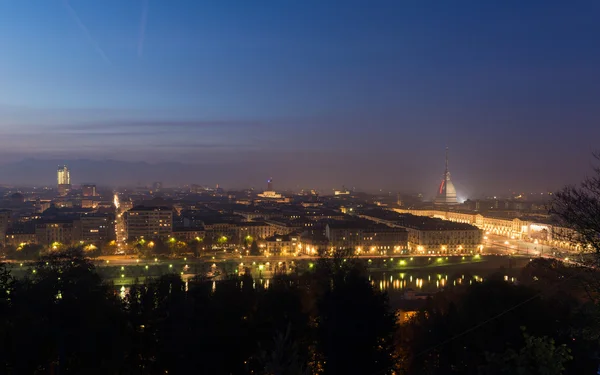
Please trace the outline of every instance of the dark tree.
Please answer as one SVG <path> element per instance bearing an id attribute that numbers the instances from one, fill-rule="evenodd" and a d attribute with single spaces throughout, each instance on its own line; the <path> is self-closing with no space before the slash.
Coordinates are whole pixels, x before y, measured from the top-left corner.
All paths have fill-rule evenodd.
<path id="1" fill-rule="evenodd" d="M 7 252 L 7 258 L 17 260 L 37 260 L 41 255 L 43 250 L 43 246 L 36 244 L 24 244 L 26 245 L 15 247 L 10 247 Z"/>
<path id="2" fill-rule="evenodd" d="M 298 342 L 291 338 L 291 326 L 284 332 L 286 333 L 278 332 L 273 339 L 272 348 L 268 351 L 263 351 L 262 355 L 263 369 L 256 372 L 266 375 L 309 375 L 310 371 L 307 365 L 308 362 L 306 358 L 302 359 Z"/>
<path id="3" fill-rule="evenodd" d="M 561 237 L 566 241 L 574 242 L 581 245 L 583 250 L 593 250 L 597 256 L 595 258 L 594 265 L 600 265 L 600 166 L 594 166 L 592 175 L 587 177 L 581 182 L 579 186 L 567 186 L 555 194 L 552 202 L 551 211 L 560 222 L 561 226 L 572 230 L 572 232 L 558 233 L 554 234 Z M 600 153 L 595 153 L 595 158 L 600 162 Z"/>
<path id="4" fill-rule="evenodd" d="M 250 368 L 258 373 L 273 374 L 298 374 L 307 369 L 309 360 L 309 347 L 311 343 L 311 338 L 309 321 L 310 317 L 303 307 L 303 301 L 306 296 L 306 291 L 298 287 L 296 281 L 286 276 L 280 275 L 272 279 L 269 289 L 257 292 L 257 300 L 255 316 L 255 331 L 257 341 L 260 348 L 259 353 L 255 358 L 257 362 Z"/>
<path id="5" fill-rule="evenodd" d="M 193 253 L 194 257 L 196 257 L 200 256 L 203 239 L 201 238 L 197 238 L 188 242 L 188 249 Z"/>
<path id="6" fill-rule="evenodd" d="M 533 337 L 528 334 L 522 326 L 524 342 L 524 346 L 519 351 L 509 348 L 504 352 L 500 354 L 486 354 L 486 359 L 488 363 L 480 370 L 481 375 L 536 375 L 540 374 L 549 375 L 560 375 L 564 374 L 566 363 L 573 359 L 568 348 L 564 345 L 556 345 L 554 340 L 545 336 L 543 337 Z"/>
<path id="7" fill-rule="evenodd" d="M 493 280 L 470 286 L 458 300 L 439 304 L 437 295 L 423 311 L 407 324 L 401 327 L 400 337 L 401 341 L 400 348 L 404 370 L 408 374 L 478 374 L 480 369 L 489 364 L 485 353 L 506 353 L 509 348 L 523 348 L 526 344 L 520 327 L 524 325 L 533 337 L 547 336 L 559 345 L 568 345 L 577 361 L 567 362 L 568 373 L 588 373 L 596 367 L 594 352 L 598 346 L 596 342 L 573 330 L 570 326 L 580 319 L 578 312 L 579 302 L 567 295 L 550 296 L 544 295 L 529 287 L 511 285 L 500 280 Z"/>
<path id="8" fill-rule="evenodd" d="M 256 240 L 254 240 L 251 245 L 250 248 L 250 255 L 256 255 L 254 256 L 260 255 L 260 250 Z"/>
<path id="9" fill-rule="evenodd" d="M 317 302 L 316 332 L 318 359 L 315 367 L 323 369 L 325 374 L 368 374 L 372 373 L 383 374 L 391 374 L 395 368 L 393 337 L 396 328 L 395 319 L 388 304 L 387 296 L 374 289 L 360 268 L 342 254 L 337 258 L 334 253 L 334 258 L 321 260 L 317 268 L 317 278 L 324 278 L 319 284 Z"/>
<path id="10" fill-rule="evenodd" d="M 75 373 L 98 374 L 114 373 L 124 362 L 130 336 L 127 322 L 120 302 L 111 288 L 103 284 L 94 267 L 78 249 L 70 249 L 63 253 L 53 253 L 41 259 L 30 272 L 31 277 L 15 283 L 11 293 L 10 312 L 2 318 L 9 328 L 1 334 L 4 373 L 25 374 L 50 373 Z"/>

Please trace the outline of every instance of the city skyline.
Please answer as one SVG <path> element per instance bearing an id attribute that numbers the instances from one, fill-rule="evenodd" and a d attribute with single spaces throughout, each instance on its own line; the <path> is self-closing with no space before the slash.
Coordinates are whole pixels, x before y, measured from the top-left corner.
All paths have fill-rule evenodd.
<path id="1" fill-rule="evenodd" d="M 135 163 L 126 163 L 115 161 L 76 160 L 72 162 L 76 165 L 75 186 L 94 186 L 98 184 L 106 188 L 111 187 L 151 187 L 157 183 L 154 179 L 156 175 L 156 164 L 139 162 Z M 359 183 L 328 186 L 306 183 L 294 186 L 284 185 L 274 190 L 292 192 L 307 191 L 313 189 L 326 194 L 347 186 L 353 191 L 374 194 L 389 194 L 395 193 L 419 195 L 428 200 L 432 200 L 440 194 L 439 179 L 437 179 L 438 187 L 425 186 L 422 190 L 414 188 L 417 184 L 393 186 L 388 188 L 367 188 Z M 54 183 L 48 181 L 51 172 L 43 167 L 55 161 L 47 161 L 43 164 L 37 165 L 35 160 L 26 160 L 15 164 L 7 172 L 2 169 L 7 167 L 0 165 L 0 173 L 7 175 L 19 174 L 24 171 L 25 179 L 14 182 L 0 181 L 0 186 L 29 187 L 51 187 L 56 184 L 56 172 L 54 176 Z M 256 184 L 252 181 L 258 181 L 263 176 L 252 176 L 247 184 L 242 183 L 239 179 L 232 178 L 228 173 L 223 173 L 221 179 L 216 181 L 178 180 L 167 177 L 165 188 L 178 188 L 194 185 L 209 187 L 221 186 L 229 190 L 236 190 L 253 189 L 260 191 L 273 186 L 273 177 L 269 178 L 265 184 L 264 179 Z M 460 204 L 468 199 L 478 199 L 497 195 L 505 198 L 526 194 L 542 194 L 553 193 L 554 189 L 549 189 L 540 191 L 515 188 L 506 191 L 494 190 L 471 193 L 458 189 L 455 196 Z M 59 166 L 58 177 L 60 182 L 62 169 L 66 167 L 70 182 L 70 173 L 73 169 L 70 163 Z M 165 168 L 163 176 L 175 165 L 180 167 L 185 165 L 174 163 L 159 164 Z M 446 180 L 446 172 L 441 175 L 443 184 Z M 118 166 L 123 164 L 128 167 L 121 170 Z M 451 181 L 452 191 L 456 191 Z M 193 164 L 185 167 L 194 168 Z M 223 180 L 230 184 L 222 184 Z M 106 162 L 106 167 L 100 167 Z M 124 177 L 126 180 L 117 180 Z"/>
<path id="2" fill-rule="evenodd" d="M 179 8 L 155 1 L 135 2 L 106 1 L 100 3 L 72 1 L 42 3 L 10 2 L 0 3 L 0 24 L 4 51 L 0 77 L 0 155 L 5 165 L 33 159 L 72 164 L 79 159 L 122 161 L 120 169 L 129 170 L 128 163 L 144 161 L 157 164 L 157 179 L 258 187 L 266 176 L 276 175 L 281 187 L 360 185 L 366 189 L 406 189 L 431 194 L 440 177 L 440 156 L 445 145 L 454 150 L 453 171 L 458 190 L 468 195 L 497 190 L 554 190 L 579 180 L 587 173 L 600 131 L 598 105 L 600 51 L 591 47 L 599 41 L 598 3 L 565 4 L 559 1 L 523 4 L 516 10 L 509 3 L 468 1 L 461 6 L 438 4 L 436 10 L 412 3 L 365 8 L 359 1 L 348 1 L 342 10 L 333 3 L 312 2 L 260 5 L 235 1 L 229 6 L 183 2 Z M 6 183 L 50 180 L 16 171 Z M 125 183 L 125 177 L 112 176 L 113 183 Z"/>
<path id="3" fill-rule="evenodd" d="M 600 1 L 547 0 L 377 1 L 122 0 L 0 0 L 0 212 L 1 368 L 9 374 L 381 374 L 599 374 L 600 184 Z"/>

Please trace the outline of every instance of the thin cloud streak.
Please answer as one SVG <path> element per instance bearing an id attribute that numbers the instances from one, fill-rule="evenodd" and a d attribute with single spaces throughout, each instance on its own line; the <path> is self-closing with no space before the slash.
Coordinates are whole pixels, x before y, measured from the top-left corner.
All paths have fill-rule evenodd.
<path id="1" fill-rule="evenodd" d="M 158 128 L 171 129 L 185 129 L 189 130 L 209 128 L 230 127 L 259 127 L 267 125 L 260 122 L 231 120 L 233 121 L 223 120 L 218 120 L 212 121 L 208 120 L 188 121 L 175 120 L 175 121 L 164 120 L 156 121 L 128 121 L 109 120 L 101 122 L 70 124 L 54 127 L 59 129 L 74 130 L 96 129 L 101 128 L 105 130 L 112 129 L 137 129 L 142 133 L 144 129 L 154 129 Z"/>
<path id="2" fill-rule="evenodd" d="M 112 63 L 99 45 L 94 39 L 88 29 L 79 17 L 76 11 L 70 5 L 68 0 L 64 0 L 63 3 L 64 6 L 67 10 L 71 17 L 82 31 L 90 43 L 94 46 L 95 50 L 99 53 L 101 57 L 107 64 L 112 65 Z"/>
<path id="3" fill-rule="evenodd" d="M 141 16 L 139 33 L 137 53 L 138 57 L 142 58 L 143 54 L 145 38 L 146 27 L 148 8 L 148 0 L 142 0 L 142 12 Z"/>

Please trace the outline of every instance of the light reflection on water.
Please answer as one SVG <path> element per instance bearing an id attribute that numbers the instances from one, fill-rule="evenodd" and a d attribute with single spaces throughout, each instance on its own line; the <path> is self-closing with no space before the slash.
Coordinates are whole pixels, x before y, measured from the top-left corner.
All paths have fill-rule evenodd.
<path id="1" fill-rule="evenodd" d="M 450 286 L 471 285 L 475 282 L 482 282 L 486 279 L 478 275 L 471 275 L 426 274 L 422 273 L 413 275 L 404 272 L 402 273 L 373 273 L 369 274 L 368 279 L 372 286 L 381 291 L 390 292 L 400 292 L 408 290 L 414 290 L 418 292 L 429 293 L 434 293 Z M 262 289 L 268 289 L 270 285 L 270 279 L 266 278 L 253 279 L 253 289 L 259 287 Z M 122 285 L 119 289 L 119 297 L 124 298 L 129 292 L 130 288 Z M 512 283 L 517 283 L 518 279 L 504 274 L 504 281 Z M 213 279 L 211 289 L 214 294 L 219 283 Z M 188 282 L 186 279 L 185 284 L 185 290 L 188 291 Z"/>
<path id="2" fill-rule="evenodd" d="M 417 291 L 432 293 L 443 289 L 450 286 L 470 285 L 474 282 L 482 282 L 486 279 L 478 275 L 468 276 L 462 275 L 434 274 L 426 274 L 410 275 L 405 273 L 391 274 L 371 275 L 370 281 L 373 286 L 381 291 L 391 292 L 408 290 L 411 289 Z M 506 275 L 505 281 L 517 282 L 515 278 L 509 278 Z"/>

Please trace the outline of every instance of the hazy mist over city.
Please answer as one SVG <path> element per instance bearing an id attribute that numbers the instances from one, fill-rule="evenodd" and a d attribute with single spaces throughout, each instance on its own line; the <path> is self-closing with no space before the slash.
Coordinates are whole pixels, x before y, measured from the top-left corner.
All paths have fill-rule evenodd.
<path id="1" fill-rule="evenodd" d="M 353 187 L 369 190 L 415 191 L 432 196 L 444 169 L 444 148 L 450 147 L 450 170 L 458 190 L 465 197 L 515 191 L 550 191 L 579 180 L 588 170 L 599 135 L 600 64 L 598 6 L 594 1 L 571 4 L 555 1 L 521 4 L 518 12 L 508 3 L 471 1 L 460 7 L 441 2 L 434 10 L 425 5 L 400 3 L 365 8 L 362 2 L 284 2 L 264 5 L 236 0 L 227 7 L 218 2 L 186 2 L 178 6 L 159 1 L 72 1 L 43 2 L 9 1 L 0 3 L 0 26 L 2 53 L 0 64 L 0 184 L 51 184 L 58 164 L 70 164 L 74 183 L 145 184 L 158 179 L 168 185 L 192 183 L 238 187 L 262 187 L 268 177 L 274 177 L 279 189 Z"/>

